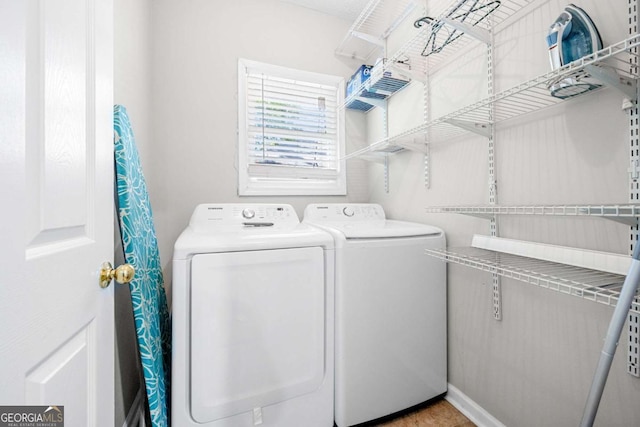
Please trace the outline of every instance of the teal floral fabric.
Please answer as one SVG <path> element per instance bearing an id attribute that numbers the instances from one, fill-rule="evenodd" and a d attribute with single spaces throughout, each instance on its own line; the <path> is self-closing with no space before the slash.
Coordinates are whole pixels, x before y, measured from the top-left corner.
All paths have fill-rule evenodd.
<path id="1" fill-rule="evenodd" d="M 170 384 L 171 327 L 155 230 L 149 198 L 130 121 L 125 106 L 114 105 L 114 130 L 115 160 L 119 221 L 125 256 L 125 261 L 135 267 L 135 275 L 129 286 L 131 294 L 139 351 L 144 377 L 152 426 L 157 427 L 169 426 Z"/>

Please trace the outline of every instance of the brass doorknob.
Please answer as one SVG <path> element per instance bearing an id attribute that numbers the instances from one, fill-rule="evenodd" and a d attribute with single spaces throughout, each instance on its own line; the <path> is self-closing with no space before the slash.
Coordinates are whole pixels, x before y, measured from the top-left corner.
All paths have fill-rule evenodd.
<path id="1" fill-rule="evenodd" d="M 115 279 L 115 281 L 121 284 L 127 284 L 131 282 L 135 275 L 135 271 L 134 267 L 129 264 L 123 264 L 118 267 L 114 269 L 110 262 L 103 262 L 100 272 L 100 287 L 105 288 L 110 285 L 111 281 Z"/>

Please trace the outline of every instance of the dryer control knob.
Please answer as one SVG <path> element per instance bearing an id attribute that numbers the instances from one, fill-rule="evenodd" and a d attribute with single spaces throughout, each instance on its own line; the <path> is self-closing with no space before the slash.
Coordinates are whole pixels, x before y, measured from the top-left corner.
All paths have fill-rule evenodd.
<path id="1" fill-rule="evenodd" d="M 246 219 L 251 219 L 255 217 L 255 211 L 247 208 L 242 210 L 242 216 Z"/>
<path id="2" fill-rule="evenodd" d="M 354 214 L 355 213 L 352 207 L 351 207 L 348 206 L 343 208 L 343 214 L 348 217 L 352 217 Z"/>

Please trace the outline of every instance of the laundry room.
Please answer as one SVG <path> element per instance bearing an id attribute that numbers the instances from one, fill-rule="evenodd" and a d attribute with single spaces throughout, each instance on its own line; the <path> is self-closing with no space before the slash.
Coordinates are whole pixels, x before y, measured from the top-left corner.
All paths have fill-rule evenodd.
<path id="1" fill-rule="evenodd" d="M 432 225 L 444 230 L 448 248 L 470 247 L 475 234 L 624 255 L 629 255 L 630 223 L 587 215 L 463 215 L 451 207 L 534 207 L 626 205 L 636 203 L 630 185 L 630 114 L 623 104 L 627 96 L 611 86 L 566 101 L 548 96 L 546 86 L 530 95 L 524 89 L 491 108 L 481 102 L 551 72 L 547 37 L 551 26 L 569 3 L 557 1 L 518 1 L 486 2 L 485 8 L 500 7 L 484 18 L 493 24 L 489 45 L 465 34 L 440 50 L 427 36 L 414 57 L 402 52 L 419 31 L 414 22 L 420 18 L 441 16 L 458 2 L 363 1 L 337 16 L 320 10 L 326 2 L 250 1 L 230 2 L 156 0 L 131 2 L 116 1 L 116 102 L 127 106 L 135 128 L 152 204 L 166 281 L 170 282 L 173 245 L 199 203 L 283 203 L 292 205 L 300 218 L 309 203 L 378 203 L 389 218 Z M 614 308 L 576 297 L 577 290 L 554 292 L 555 284 L 494 276 L 487 267 L 479 269 L 450 262 L 447 266 L 447 380 L 450 399 L 479 425 L 532 426 L 571 426 L 579 423 Z M 242 59 L 294 69 L 343 77 L 346 84 L 362 64 L 374 65 L 380 57 L 400 64 L 389 69 L 411 83 L 368 111 L 345 108 L 346 195 L 240 196 L 238 187 L 239 117 L 238 61 Z M 627 426 L 640 424 L 640 380 L 627 372 L 627 329 L 622 334 L 598 412 L 596 425 Z M 600 2 L 592 0 L 577 3 L 594 21 L 605 48 L 630 38 L 628 1 Z M 373 24 L 354 31 L 376 31 L 378 15 L 397 15 L 389 34 L 376 33 L 379 45 L 348 34 L 370 7 Z M 438 125 L 448 119 L 489 123 L 493 114 L 497 124 L 487 132 Z M 624 55 L 609 61 L 629 76 L 629 59 Z"/>
<path id="2" fill-rule="evenodd" d="M 416 426 L 489 427 L 640 426 L 640 300 L 637 296 L 640 219 L 640 130 L 638 96 L 640 41 L 638 0 L 319 0 L 50 0 L 7 5 L 0 22 L 0 80 L 7 82 L 0 129 L 7 142 L 0 148 L 1 176 L 16 185 L 3 188 L 3 199 L 16 201 L 2 215 L 3 254 L 8 266 L 0 300 L 2 356 L 0 405 L 61 405 L 69 425 L 248 427 Z M 144 239 L 154 250 L 131 256 L 129 246 Z M 97 259 L 136 268 L 130 273 L 104 263 L 96 274 Z M 129 280 L 151 280 L 148 290 L 126 285 Z M 115 114 L 116 172 L 112 174 L 114 104 Z M 69 53 L 82 56 L 82 80 Z M 98 256 L 86 248 L 107 239 Z M 133 230 L 144 216 L 144 237 Z M 45 287 L 69 281 L 78 288 Z M 96 135 L 89 143 L 65 143 Z M 434 412 L 439 404 L 447 405 L 445 415 Z M 0 427 L 8 408 L 0 406 Z"/>

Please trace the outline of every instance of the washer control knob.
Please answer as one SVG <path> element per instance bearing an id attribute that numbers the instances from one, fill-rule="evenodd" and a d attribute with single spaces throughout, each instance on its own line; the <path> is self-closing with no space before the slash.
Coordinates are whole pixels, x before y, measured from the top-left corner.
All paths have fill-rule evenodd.
<path id="1" fill-rule="evenodd" d="M 246 208 L 242 210 L 242 216 L 246 219 L 251 219 L 255 217 L 255 211 L 252 209 Z"/>
<path id="2" fill-rule="evenodd" d="M 352 207 L 351 207 L 348 206 L 343 208 L 343 214 L 348 217 L 352 217 L 354 214 L 355 213 Z"/>

